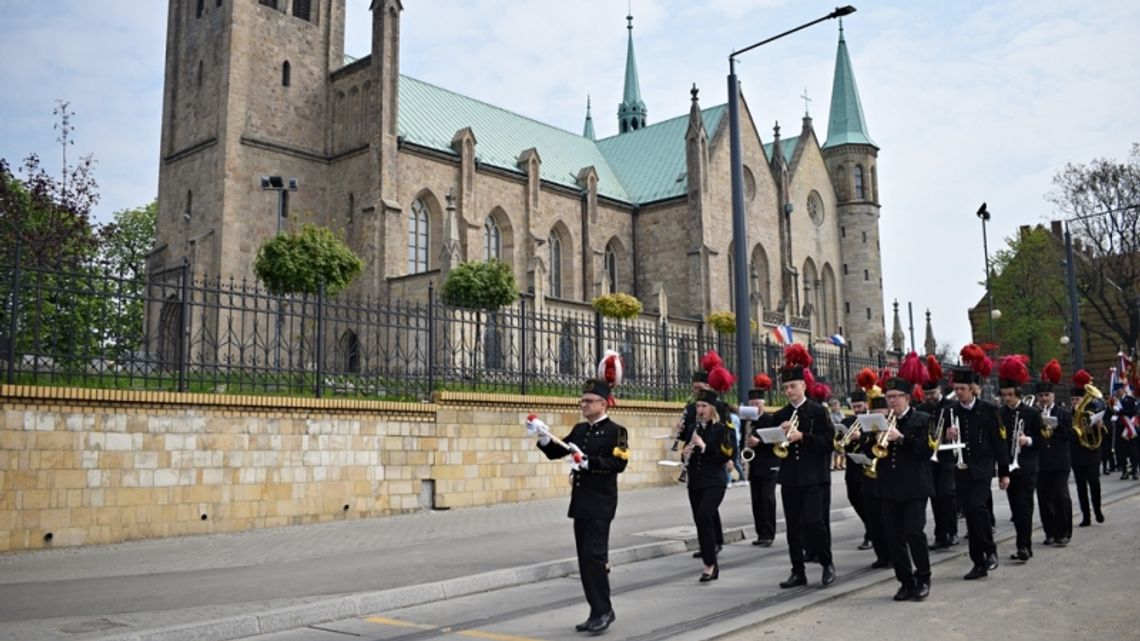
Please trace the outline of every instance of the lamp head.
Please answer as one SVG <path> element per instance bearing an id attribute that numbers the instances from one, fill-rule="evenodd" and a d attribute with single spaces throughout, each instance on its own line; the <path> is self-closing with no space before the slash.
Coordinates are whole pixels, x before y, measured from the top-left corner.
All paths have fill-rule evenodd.
<path id="1" fill-rule="evenodd" d="M 976 214 L 978 218 L 982 219 L 984 221 L 990 220 L 991 216 L 987 209 L 987 206 L 985 202 L 983 202 Z"/>
<path id="2" fill-rule="evenodd" d="M 856 8 L 850 5 L 847 5 L 842 7 L 838 7 L 830 14 L 829 18 L 837 18 L 852 14 L 856 11 Z"/>

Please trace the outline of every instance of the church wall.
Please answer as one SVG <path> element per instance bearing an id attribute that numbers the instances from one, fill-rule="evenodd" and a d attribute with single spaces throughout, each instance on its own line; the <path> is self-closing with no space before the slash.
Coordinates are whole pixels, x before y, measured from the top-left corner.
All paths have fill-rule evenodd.
<path id="1" fill-rule="evenodd" d="M 656 300 L 653 296 L 654 288 L 658 283 L 664 285 L 668 299 L 669 313 L 677 315 L 689 315 L 691 309 L 700 303 L 691 290 L 688 265 L 692 259 L 689 252 L 699 248 L 699 238 L 694 235 L 695 222 L 692 217 L 686 200 L 676 200 L 666 204 L 654 205 L 639 211 L 635 219 L 638 244 L 638 289 L 642 302 L 646 304 L 646 308 L 655 311 Z"/>
<path id="2" fill-rule="evenodd" d="M 799 287 L 801 294 L 801 304 L 805 300 L 802 296 L 805 286 L 811 286 L 813 304 L 826 304 L 825 296 L 820 293 L 825 265 L 829 265 L 836 276 L 836 309 L 843 310 L 843 291 L 838 278 L 842 272 L 839 217 L 837 211 L 838 203 L 826 166 L 815 142 L 809 141 L 797 163 L 790 186 L 790 199 L 794 206 L 791 222 L 793 250 L 793 263 L 800 272 Z M 843 318 L 832 318 L 828 313 L 828 326 L 823 326 L 825 314 L 820 310 L 812 316 L 821 325 L 814 328 L 816 336 L 828 336 L 837 331 L 839 325 L 847 325 Z M 810 218 L 808 207 L 809 195 L 814 191 L 818 193 L 823 205 L 823 220 L 818 224 Z M 812 259 L 817 271 L 818 283 L 806 283 L 803 266 L 808 258 Z"/>
<path id="3" fill-rule="evenodd" d="M 583 299 L 581 286 L 582 246 L 582 215 L 583 207 L 581 197 L 547 187 L 540 191 L 538 211 L 533 214 L 531 222 L 532 232 L 536 238 L 545 242 L 553 228 L 558 225 L 562 247 L 562 299 L 579 300 Z M 549 248 L 544 244 L 537 250 L 549 275 Z M 520 275 L 520 288 L 525 290 L 526 266 Z M 543 288 L 549 295 L 550 289 L 547 283 Z"/>

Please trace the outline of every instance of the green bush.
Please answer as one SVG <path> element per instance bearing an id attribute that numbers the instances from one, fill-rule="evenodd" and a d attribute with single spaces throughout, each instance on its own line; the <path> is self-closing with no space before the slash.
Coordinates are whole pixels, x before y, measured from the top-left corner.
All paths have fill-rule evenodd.
<path id="1" fill-rule="evenodd" d="M 291 293 L 316 294 L 322 282 L 327 296 L 333 296 L 347 287 L 363 270 L 363 261 L 329 229 L 311 224 L 304 224 L 299 232 L 294 231 L 279 234 L 262 245 L 258 252 L 254 266 L 256 274 L 272 294 L 287 294 Z"/>
<path id="2" fill-rule="evenodd" d="M 736 318 L 734 312 L 722 311 L 718 311 L 710 314 L 707 320 L 714 330 L 721 334 L 734 334 L 736 331 Z M 758 325 L 756 321 L 749 319 L 750 329 L 754 332 L 758 330 Z"/>
<path id="3" fill-rule="evenodd" d="M 635 318 L 640 315 L 643 309 L 642 303 L 634 296 L 624 293 L 614 293 L 597 297 L 592 302 L 593 308 L 605 317 L 623 319 Z"/>
<path id="4" fill-rule="evenodd" d="M 496 259 L 488 261 L 470 261 L 462 263 L 450 271 L 441 291 L 441 301 L 446 305 L 468 309 L 494 310 L 510 304 L 517 300 L 519 292 L 513 273 L 508 264 Z"/>

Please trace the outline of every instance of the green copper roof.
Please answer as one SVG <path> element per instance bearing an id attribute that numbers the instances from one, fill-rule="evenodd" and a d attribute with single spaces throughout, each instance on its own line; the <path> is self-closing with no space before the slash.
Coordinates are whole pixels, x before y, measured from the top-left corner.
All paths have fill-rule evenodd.
<path id="1" fill-rule="evenodd" d="M 798 143 L 799 135 L 786 138 L 781 138 L 781 148 L 786 164 L 790 167 L 793 156 Z M 769 164 L 772 160 L 772 149 L 775 143 L 768 143 L 763 145 L 764 151 Z"/>
<path id="2" fill-rule="evenodd" d="M 455 133 L 465 127 L 471 127 L 476 137 L 476 157 L 481 163 L 521 173 L 516 163 L 520 153 L 532 147 L 536 148 L 541 158 L 541 178 L 550 182 L 578 189 L 576 178 L 582 167 L 594 166 L 598 174 L 598 194 L 621 201 L 632 202 L 629 194 L 596 143 L 587 138 L 406 76 L 401 74 L 399 92 L 399 135 L 407 142 L 454 154 L 450 144 Z M 677 138 L 683 148 L 683 129 Z"/>
<path id="3" fill-rule="evenodd" d="M 628 26 L 628 39 L 623 98 L 623 104 L 627 107 L 632 107 L 637 106 L 643 109 L 645 108 L 640 92 L 638 75 L 632 38 L 632 16 L 627 16 Z"/>
<path id="4" fill-rule="evenodd" d="M 870 138 L 864 117 L 856 82 L 846 45 L 840 20 L 838 48 L 833 83 L 827 139 L 822 148 L 826 148 L 848 144 L 864 144 L 878 147 Z"/>
<path id="5" fill-rule="evenodd" d="M 587 111 L 582 136 L 591 140 L 596 140 L 596 138 L 591 113 L 590 99 L 588 96 L 587 105 Z"/>
<path id="6" fill-rule="evenodd" d="M 630 132 L 599 140 L 596 146 L 604 155 L 635 203 L 646 203 L 685 195 L 687 191 L 685 135 L 688 127 L 689 116 L 687 114 Z M 727 113 L 727 104 L 722 104 L 702 110 L 701 115 L 707 135 L 711 138 Z"/>

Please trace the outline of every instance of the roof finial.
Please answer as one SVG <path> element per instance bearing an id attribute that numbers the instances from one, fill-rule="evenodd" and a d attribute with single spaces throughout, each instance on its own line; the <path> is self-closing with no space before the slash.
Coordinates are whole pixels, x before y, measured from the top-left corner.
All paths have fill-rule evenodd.
<path id="1" fill-rule="evenodd" d="M 588 93 L 587 100 L 587 110 L 583 130 L 583 137 L 593 140 L 596 139 L 592 118 L 591 109 L 591 99 Z"/>
<path id="2" fill-rule="evenodd" d="M 690 91 L 692 101 L 697 103 L 699 90 L 694 82 Z"/>
<path id="3" fill-rule="evenodd" d="M 805 102 L 805 118 L 810 118 L 809 109 L 809 104 L 811 100 L 808 96 L 807 90 L 805 86 L 804 93 L 800 96 Z"/>
<path id="4" fill-rule="evenodd" d="M 776 122 L 775 120 L 774 129 L 773 127 L 774 135 L 774 139 L 778 140 L 780 136 L 780 127 L 777 120 Z"/>
<path id="5" fill-rule="evenodd" d="M 842 43 L 844 41 L 844 37 L 843 24 L 842 17 L 838 18 L 839 24 L 839 39 Z"/>

